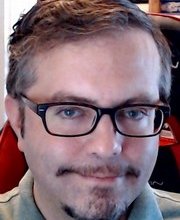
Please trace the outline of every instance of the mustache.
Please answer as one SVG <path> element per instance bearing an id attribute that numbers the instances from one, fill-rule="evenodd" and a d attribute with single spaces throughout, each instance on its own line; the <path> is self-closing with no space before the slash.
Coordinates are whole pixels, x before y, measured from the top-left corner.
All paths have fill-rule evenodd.
<path id="1" fill-rule="evenodd" d="M 67 175 L 75 173 L 85 177 L 102 176 L 118 177 L 125 176 L 133 176 L 137 178 L 138 178 L 140 174 L 140 170 L 130 165 L 118 165 L 106 164 L 108 165 L 104 165 L 92 166 L 93 165 L 86 166 L 82 166 L 78 167 L 74 166 L 65 166 L 59 167 L 56 173 L 56 177 L 64 176 Z"/>

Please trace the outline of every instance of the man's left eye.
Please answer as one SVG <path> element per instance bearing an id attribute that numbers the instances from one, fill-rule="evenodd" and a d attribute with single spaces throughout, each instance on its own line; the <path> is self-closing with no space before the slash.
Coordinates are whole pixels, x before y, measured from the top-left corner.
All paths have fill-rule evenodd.
<path id="1" fill-rule="evenodd" d="M 123 109 L 121 114 L 121 118 L 135 120 L 140 120 L 144 118 L 145 116 L 149 116 L 150 114 L 151 109 L 150 108 L 140 107 L 142 108 L 138 107 L 140 108 L 133 108 Z"/>
<path id="2" fill-rule="evenodd" d="M 139 110 L 131 110 L 127 112 L 126 111 L 126 116 L 129 118 L 138 120 L 142 119 L 142 118 L 145 114 L 145 113 Z"/>

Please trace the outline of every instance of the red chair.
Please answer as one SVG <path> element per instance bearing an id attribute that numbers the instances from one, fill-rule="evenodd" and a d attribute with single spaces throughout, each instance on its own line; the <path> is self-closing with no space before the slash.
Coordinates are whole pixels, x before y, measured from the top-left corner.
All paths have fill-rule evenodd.
<path id="1" fill-rule="evenodd" d="M 10 125 L 7 121 L 3 128 L 0 135 L 0 193 L 3 193 L 10 190 L 16 186 L 17 186 L 20 180 L 27 170 L 28 169 L 23 153 L 22 153 L 18 150 L 17 143 L 17 138 Z"/>

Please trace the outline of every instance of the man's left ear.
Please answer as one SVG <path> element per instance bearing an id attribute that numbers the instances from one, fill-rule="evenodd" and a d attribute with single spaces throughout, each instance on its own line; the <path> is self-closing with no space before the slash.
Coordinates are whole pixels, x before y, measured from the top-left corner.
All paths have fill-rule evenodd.
<path id="1" fill-rule="evenodd" d="M 21 136 L 21 126 L 22 126 L 21 122 L 21 118 L 19 108 L 19 103 L 17 99 L 15 99 L 9 95 L 7 95 L 5 99 L 5 107 L 7 116 L 12 128 L 13 128 L 14 131 L 19 140 L 20 140 Z"/>

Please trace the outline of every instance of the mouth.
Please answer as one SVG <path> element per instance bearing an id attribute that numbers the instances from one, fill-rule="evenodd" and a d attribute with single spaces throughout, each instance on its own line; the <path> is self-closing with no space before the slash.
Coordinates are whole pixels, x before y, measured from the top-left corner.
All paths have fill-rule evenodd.
<path id="1" fill-rule="evenodd" d="M 113 167 L 109 168 L 107 167 L 91 168 L 93 167 L 83 168 L 77 168 L 79 169 L 71 168 L 62 168 L 62 167 L 57 170 L 56 175 L 58 177 L 68 176 L 72 175 L 73 176 L 77 176 L 86 180 L 90 182 L 104 183 L 111 184 L 116 182 L 125 178 L 138 178 L 139 174 L 140 174 L 139 171 L 131 167 L 127 167 L 126 169 L 121 169 Z"/>
<path id="2" fill-rule="evenodd" d="M 87 179 L 89 181 L 93 181 L 101 183 L 112 183 L 116 182 L 119 178 L 121 178 L 120 176 L 104 175 L 99 174 L 98 176 L 98 174 L 94 175 L 85 175 L 85 176 L 80 174 L 81 177 Z"/>

